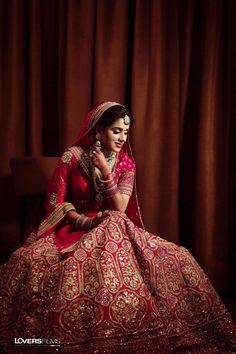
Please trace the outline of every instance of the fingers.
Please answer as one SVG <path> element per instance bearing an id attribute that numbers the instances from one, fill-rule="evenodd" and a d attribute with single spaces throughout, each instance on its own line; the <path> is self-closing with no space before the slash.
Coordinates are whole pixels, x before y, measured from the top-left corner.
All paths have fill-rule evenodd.
<path id="1" fill-rule="evenodd" d="M 94 146 L 92 150 L 90 152 L 90 158 L 92 158 L 96 156 L 99 156 L 99 152 L 101 152 L 99 148 L 98 150 L 98 148 Z"/>
<path id="2" fill-rule="evenodd" d="M 110 216 L 110 212 L 108 211 L 104 211 L 103 210 L 102 215 L 106 217 L 109 216 Z"/>
<path id="3" fill-rule="evenodd" d="M 96 227 L 97 226 L 104 221 L 107 217 L 108 216 L 110 215 L 109 211 L 99 211 L 97 215 L 93 217 L 93 227 Z"/>
<path id="4" fill-rule="evenodd" d="M 97 213 L 96 217 L 101 218 L 99 217 L 104 217 L 105 218 L 110 215 L 110 212 L 106 210 L 105 211 L 101 211 Z"/>
<path id="5" fill-rule="evenodd" d="M 91 160 L 96 167 L 101 171 L 106 169 L 107 171 L 108 167 L 108 164 L 105 158 L 105 157 L 101 151 L 97 151 L 93 150 L 91 156 Z"/>
<path id="6" fill-rule="evenodd" d="M 97 156 L 101 155 L 99 156 L 103 155 L 103 154 L 99 148 L 96 147 L 94 148 L 92 153 L 94 153 L 92 154 L 96 156 L 99 155 Z"/>
<path id="7" fill-rule="evenodd" d="M 95 222 L 98 224 L 105 220 L 108 215 L 108 214 L 103 212 L 99 212 L 95 217 Z"/>
<path id="8" fill-rule="evenodd" d="M 102 156 L 103 158 L 103 154 L 98 148 L 94 148 L 92 151 L 91 157 L 92 161 L 94 161 L 98 159 L 99 160 L 101 160 Z"/>
<path id="9" fill-rule="evenodd" d="M 102 221 L 106 219 L 106 217 L 104 216 L 100 216 L 102 217 L 96 217 L 96 219 L 97 223 L 101 223 Z"/>
<path id="10" fill-rule="evenodd" d="M 97 147 L 95 147 L 95 152 L 98 154 L 102 154 L 101 149 L 100 149 Z"/>

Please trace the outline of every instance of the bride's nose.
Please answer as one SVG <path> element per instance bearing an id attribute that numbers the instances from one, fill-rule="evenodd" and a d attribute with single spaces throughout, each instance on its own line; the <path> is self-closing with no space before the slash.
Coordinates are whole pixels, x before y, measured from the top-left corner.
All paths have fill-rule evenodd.
<path id="1" fill-rule="evenodd" d="M 125 140 L 125 134 L 122 132 L 121 131 L 119 138 L 120 141 L 124 142 Z"/>

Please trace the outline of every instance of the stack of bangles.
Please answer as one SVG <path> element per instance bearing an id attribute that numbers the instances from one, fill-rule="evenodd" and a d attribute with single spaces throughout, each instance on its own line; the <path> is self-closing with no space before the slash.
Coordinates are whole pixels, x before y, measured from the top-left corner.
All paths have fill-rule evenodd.
<path id="1" fill-rule="evenodd" d="M 92 229 L 92 225 L 93 219 L 92 217 L 88 217 L 83 214 L 80 214 L 77 218 L 75 222 L 75 225 L 76 229 L 85 230 L 90 230 Z"/>
<path id="2" fill-rule="evenodd" d="M 99 192 L 103 194 L 104 199 L 112 197 L 115 194 L 119 191 L 119 189 L 116 184 L 112 175 L 112 173 L 110 173 L 106 176 L 108 177 L 104 180 L 100 179 L 99 182 L 99 187 L 98 185 Z"/>

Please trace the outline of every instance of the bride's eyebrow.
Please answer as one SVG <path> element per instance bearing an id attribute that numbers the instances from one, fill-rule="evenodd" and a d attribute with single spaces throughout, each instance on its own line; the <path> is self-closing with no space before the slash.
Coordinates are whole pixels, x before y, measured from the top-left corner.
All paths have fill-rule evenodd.
<path id="1" fill-rule="evenodd" d="M 123 131 L 121 130 L 128 131 L 129 131 L 129 128 L 124 129 L 119 127 L 111 127 L 112 130 L 116 130 Z"/>

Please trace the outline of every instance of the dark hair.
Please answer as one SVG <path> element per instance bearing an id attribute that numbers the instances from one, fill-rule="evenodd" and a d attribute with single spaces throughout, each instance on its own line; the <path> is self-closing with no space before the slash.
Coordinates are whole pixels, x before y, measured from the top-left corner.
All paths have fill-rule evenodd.
<path id="1" fill-rule="evenodd" d="M 126 114 L 127 115 L 128 115 L 130 119 L 130 124 L 131 126 L 134 120 L 127 108 L 123 106 L 119 105 L 116 105 L 109 108 L 104 112 L 96 125 L 96 127 L 99 127 L 100 129 L 104 129 L 112 124 L 118 119 L 120 118 L 124 118 Z"/>

